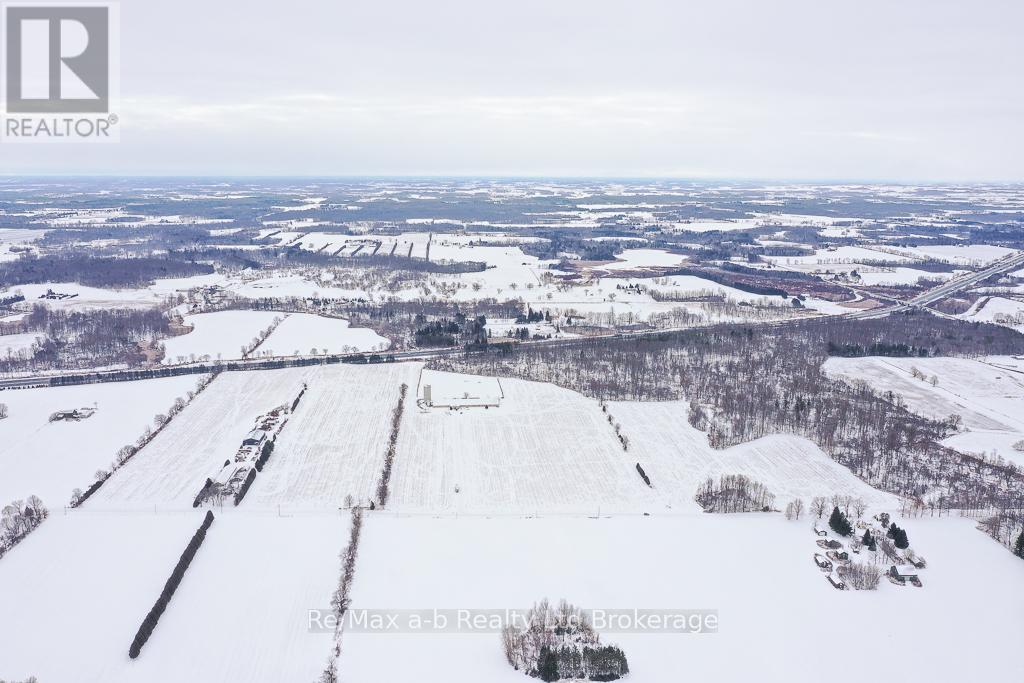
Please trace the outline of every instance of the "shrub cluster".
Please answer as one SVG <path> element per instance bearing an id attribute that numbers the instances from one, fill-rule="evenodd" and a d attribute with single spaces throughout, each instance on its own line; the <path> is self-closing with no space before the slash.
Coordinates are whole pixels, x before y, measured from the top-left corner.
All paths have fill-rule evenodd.
<path id="1" fill-rule="evenodd" d="M 34 495 L 30 495 L 25 501 L 16 500 L 5 506 L 0 513 L 0 558 L 40 525 L 48 516 L 48 512 L 41 499 Z"/>
<path id="2" fill-rule="evenodd" d="M 698 490 L 695 499 L 707 512 L 731 513 L 738 512 L 771 511 L 774 500 L 774 494 L 770 493 L 764 485 L 745 476 L 738 475 L 722 475 L 717 483 L 710 476 Z"/>

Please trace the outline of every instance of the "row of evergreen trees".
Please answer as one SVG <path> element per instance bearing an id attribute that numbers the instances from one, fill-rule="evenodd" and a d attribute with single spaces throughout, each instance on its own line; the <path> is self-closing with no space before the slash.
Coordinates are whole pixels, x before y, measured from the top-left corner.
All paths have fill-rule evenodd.
<path id="1" fill-rule="evenodd" d="M 215 519 L 212 511 L 207 511 L 203 522 L 194 534 L 167 581 L 160 595 L 140 626 L 129 650 L 129 656 L 133 659 L 138 657 L 142 648 L 148 640 L 176 590 L 183 578 L 196 553 L 205 540 L 206 534 Z"/>
<path id="2" fill-rule="evenodd" d="M 627 674 L 629 670 L 625 655 L 621 649 L 614 645 L 598 646 L 578 648 L 567 646 L 556 648 L 541 648 L 536 676 L 543 681 L 551 681 L 581 679 L 588 679 L 592 681 L 613 681 Z"/>

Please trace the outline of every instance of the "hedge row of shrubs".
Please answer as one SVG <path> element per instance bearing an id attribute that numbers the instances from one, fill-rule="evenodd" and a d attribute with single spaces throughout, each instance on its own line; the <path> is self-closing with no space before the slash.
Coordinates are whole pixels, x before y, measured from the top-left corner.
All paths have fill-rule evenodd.
<path id="1" fill-rule="evenodd" d="M 212 511 L 207 511 L 204 521 L 197 530 L 180 558 L 171 575 L 167 581 L 159 597 L 142 623 L 129 649 L 129 655 L 132 659 L 137 658 L 145 644 L 151 635 L 199 548 L 205 539 L 207 531 L 215 520 Z"/>
<path id="2" fill-rule="evenodd" d="M 392 426 L 382 472 L 377 491 L 377 497 L 379 504 L 382 508 L 386 505 L 389 495 L 389 485 L 396 449 L 397 442 L 408 386 L 404 382 L 400 389 L 399 401 L 393 413 Z"/>
<path id="3" fill-rule="evenodd" d="M 651 486 L 651 482 L 648 476 L 642 467 L 639 462 L 636 465 L 636 469 L 643 480 L 650 488 Z"/>
<path id="4" fill-rule="evenodd" d="M 234 498 L 234 505 L 238 506 L 246 494 L 256 477 L 257 471 L 256 469 L 250 469 L 242 485 Z"/>
<path id="5" fill-rule="evenodd" d="M 306 391 L 308 386 L 304 383 L 302 388 L 292 403 L 290 411 L 294 412 L 300 400 Z"/>
<path id="6" fill-rule="evenodd" d="M 260 455 L 255 464 L 256 471 L 262 472 L 262 470 L 272 453 L 274 448 L 274 441 L 269 441 L 264 444 Z"/>

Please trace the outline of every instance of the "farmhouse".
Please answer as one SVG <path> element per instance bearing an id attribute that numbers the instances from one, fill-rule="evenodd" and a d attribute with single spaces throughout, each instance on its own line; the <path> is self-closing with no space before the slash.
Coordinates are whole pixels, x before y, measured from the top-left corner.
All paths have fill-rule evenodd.
<path id="1" fill-rule="evenodd" d="M 89 418 L 96 412 L 96 408 L 92 407 L 85 407 L 81 408 L 68 410 L 59 410 L 50 415 L 49 422 L 66 421 L 78 421 Z"/>
<path id="2" fill-rule="evenodd" d="M 914 567 L 899 567 L 892 565 L 888 573 L 888 577 L 890 581 L 899 585 L 904 585 L 908 582 L 917 587 L 921 587 L 922 583 L 916 573 L 906 573 L 912 571 Z"/>

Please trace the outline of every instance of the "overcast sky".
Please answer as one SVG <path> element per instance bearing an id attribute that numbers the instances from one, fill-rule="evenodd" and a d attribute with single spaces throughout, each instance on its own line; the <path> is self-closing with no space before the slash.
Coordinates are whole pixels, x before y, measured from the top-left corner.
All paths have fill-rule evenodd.
<path id="1" fill-rule="evenodd" d="M 102 145 L 0 145 L 0 173 L 310 175 L 524 175 L 721 177 L 797 179 L 1024 180 L 1024 4 L 1018 0 L 922 0 L 826 2 L 819 0 L 534 1 L 432 0 L 353 2 L 346 0 L 121 0 L 121 143 Z"/>

